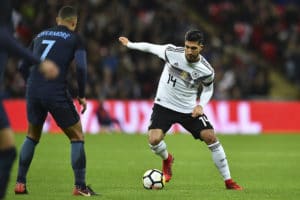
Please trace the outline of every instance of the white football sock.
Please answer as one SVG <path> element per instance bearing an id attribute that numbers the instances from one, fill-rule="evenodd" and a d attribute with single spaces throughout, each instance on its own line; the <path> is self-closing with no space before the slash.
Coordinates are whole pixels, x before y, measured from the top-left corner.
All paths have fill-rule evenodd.
<path id="1" fill-rule="evenodd" d="M 164 160 L 166 160 L 168 157 L 167 145 L 166 144 L 163 139 L 159 144 L 155 145 L 153 145 L 149 144 L 150 147 L 153 152 L 158 155 Z"/>
<path id="2" fill-rule="evenodd" d="M 222 175 L 224 180 L 227 180 L 231 178 L 230 172 L 228 164 L 224 150 L 222 146 L 219 141 L 218 141 L 213 144 L 209 145 L 208 146 L 212 153 L 212 158 L 221 175 Z"/>

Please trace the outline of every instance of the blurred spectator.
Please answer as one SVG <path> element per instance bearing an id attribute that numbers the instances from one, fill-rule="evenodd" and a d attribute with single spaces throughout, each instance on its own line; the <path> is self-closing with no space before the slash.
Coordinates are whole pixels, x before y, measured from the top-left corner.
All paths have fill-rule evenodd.
<path id="1" fill-rule="evenodd" d="M 103 132 L 122 131 L 122 127 L 118 119 L 115 118 L 111 116 L 105 108 L 103 102 L 103 100 L 99 100 L 98 105 L 95 110 L 95 113 L 97 117 L 98 123 L 100 127 L 100 132 Z"/>

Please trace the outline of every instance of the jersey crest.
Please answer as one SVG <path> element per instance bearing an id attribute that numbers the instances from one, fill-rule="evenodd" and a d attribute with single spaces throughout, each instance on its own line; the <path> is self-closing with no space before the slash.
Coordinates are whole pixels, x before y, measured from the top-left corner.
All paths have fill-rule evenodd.
<path id="1" fill-rule="evenodd" d="M 197 79 L 201 77 L 201 73 L 198 71 L 194 70 L 193 72 L 192 70 L 191 76 L 193 80 Z"/>

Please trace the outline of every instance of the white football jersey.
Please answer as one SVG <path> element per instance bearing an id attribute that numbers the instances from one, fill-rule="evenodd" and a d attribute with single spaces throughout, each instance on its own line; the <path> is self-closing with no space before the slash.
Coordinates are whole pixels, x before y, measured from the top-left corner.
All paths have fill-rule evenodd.
<path id="1" fill-rule="evenodd" d="M 158 56 L 164 60 L 165 64 L 159 83 L 155 99 L 155 103 L 172 110 L 182 113 L 191 113 L 197 104 L 197 98 L 198 88 L 202 86 L 202 85 L 207 86 L 212 84 L 214 79 L 214 70 L 204 57 L 200 55 L 200 60 L 194 63 L 190 63 L 186 60 L 184 51 L 184 47 L 176 47 L 173 45 L 156 45 L 148 43 L 133 43 L 129 42 L 127 46 L 132 49 L 136 49 L 152 53 Z M 210 94 L 209 98 L 212 96 Z"/>

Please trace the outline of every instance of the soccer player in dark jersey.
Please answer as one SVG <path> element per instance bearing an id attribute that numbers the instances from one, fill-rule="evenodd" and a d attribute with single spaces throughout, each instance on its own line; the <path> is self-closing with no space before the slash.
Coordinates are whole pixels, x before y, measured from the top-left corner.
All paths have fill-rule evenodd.
<path id="1" fill-rule="evenodd" d="M 6 67 L 8 56 L 12 54 L 27 60 L 28 63 L 39 65 L 39 69 L 46 78 L 54 78 L 58 73 L 58 69 L 55 64 L 51 61 L 46 60 L 42 62 L 39 57 L 34 56 L 29 50 L 21 45 L 13 36 L 12 16 L 13 4 L 13 0 L 2 0 L 0 7 L 0 79 L 4 78 L 3 77 L 4 68 Z M 8 182 L 10 175 L 11 168 L 16 156 L 16 151 L 14 139 L 13 132 L 11 128 L 5 111 L 1 99 L 0 100 L 0 199 L 4 198 Z M 0 84 L 3 82 L 0 80 Z"/>
<path id="2" fill-rule="evenodd" d="M 86 186 L 86 182 L 85 178 L 86 172 L 86 157 L 84 147 L 84 137 L 80 120 L 72 99 L 67 89 L 66 76 L 71 62 L 75 59 L 79 92 L 78 96 L 78 100 L 82 107 L 81 113 L 84 113 L 86 106 L 85 89 L 87 68 L 86 51 L 78 35 L 74 32 L 77 25 L 77 12 L 72 6 L 64 6 L 59 11 L 56 19 L 57 25 L 41 32 L 34 38 L 30 46 L 34 54 L 43 58 L 47 58 L 55 61 L 59 67 L 60 73 L 56 79 L 50 81 L 45 79 L 41 74 L 38 69 L 34 66 L 28 74 L 26 95 L 27 105 L 27 115 L 29 123 L 28 132 L 20 152 L 19 166 L 18 170 L 17 181 L 15 188 L 15 194 L 27 194 L 26 183 L 26 176 L 33 157 L 35 148 L 40 139 L 43 125 L 47 116 L 48 112 L 52 115 L 58 125 L 68 137 L 71 143 L 71 164 L 74 172 L 75 180 L 75 186 L 73 191 L 73 195 L 91 196 L 96 194 L 90 187 Z M 21 69 L 27 69 L 28 64 L 26 61 L 21 65 Z M 25 76 L 27 76 L 26 70 L 22 70 Z"/>

